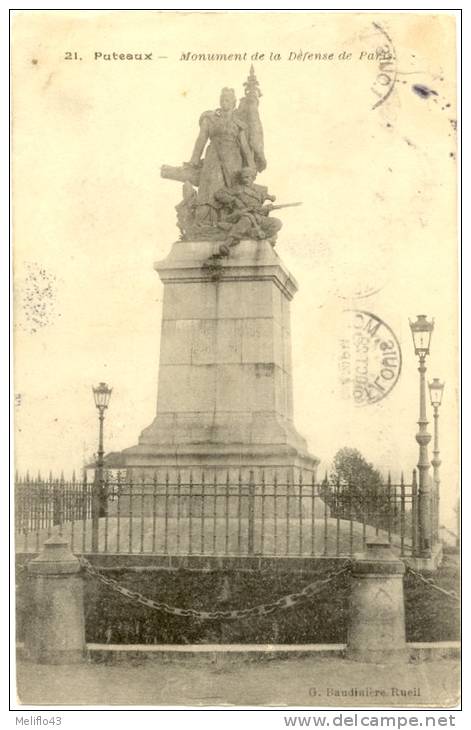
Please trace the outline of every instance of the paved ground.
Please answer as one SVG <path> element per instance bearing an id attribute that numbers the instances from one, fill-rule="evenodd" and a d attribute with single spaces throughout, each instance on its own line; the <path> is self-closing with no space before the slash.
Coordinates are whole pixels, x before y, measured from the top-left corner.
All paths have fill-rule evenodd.
<path id="1" fill-rule="evenodd" d="M 399 707 L 455 707 L 459 701 L 459 661 L 445 660 L 385 666 L 354 663 L 336 658 L 279 658 L 268 661 L 242 661 L 224 657 L 211 660 L 200 657 L 163 662 L 153 659 L 142 663 L 90 664 L 54 667 L 20 661 L 17 668 L 19 703 L 33 705 L 155 705 L 209 706 L 220 705 L 290 706 Z M 370 696 L 351 696 L 356 691 Z"/>

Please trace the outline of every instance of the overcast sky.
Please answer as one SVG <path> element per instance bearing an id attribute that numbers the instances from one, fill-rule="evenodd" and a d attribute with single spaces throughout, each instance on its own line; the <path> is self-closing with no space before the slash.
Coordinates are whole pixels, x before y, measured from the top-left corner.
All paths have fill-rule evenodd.
<path id="1" fill-rule="evenodd" d="M 14 108 L 15 343 L 16 459 L 19 470 L 79 469 L 96 448 L 97 421 L 90 387 L 104 379 L 114 388 L 106 423 L 106 451 L 130 447 L 155 415 L 163 288 L 152 264 L 166 256 L 177 237 L 174 207 L 180 200 L 180 184 L 159 178 L 160 164 L 179 165 L 190 157 L 202 111 L 217 108 L 220 89 L 229 85 L 241 97 L 250 62 L 180 61 L 184 52 L 266 53 L 254 66 L 263 94 L 260 105 L 268 167 L 259 178 L 281 202 L 303 200 L 303 206 L 279 213 L 284 222 L 276 251 L 297 280 L 300 288 L 291 305 L 295 422 L 325 469 L 340 446 L 356 447 L 380 469 L 409 474 L 417 462 L 418 373 L 407 319 L 423 313 L 435 318 L 428 375 L 446 380 L 441 422 L 443 520 L 452 524 L 457 491 L 457 271 L 454 110 L 455 105 L 453 20 L 444 16 L 382 15 L 379 21 L 386 34 L 373 25 L 379 18 L 367 15 L 243 14 L 95 13 L 18 14 L 13 40 Z M 379 404 L 356 408 L 339 390 L 338 349 L 343 309 L 371 311 L 392 329 L 402 349 L 402 370 L 396 386 Z M 388 99 L 374 110 L 379 64 L 363 55 L 391 42 L 396 55 L 394 88 Z M 95 52 L 153 53 L 153 61 L 103 61 Z M 331 61 L 287 60 L 300 51 L 334 53 Z M 413 83 L 432 91 L 425 97 L 413 91 Z M 65 52 L 76 53 L 81 60 L 65 60 Z M 269 60 L 270 51 L 280 53 L 281 60 Z M 353 54 L 349 60 L 338 59 L 341 52 Z"/>

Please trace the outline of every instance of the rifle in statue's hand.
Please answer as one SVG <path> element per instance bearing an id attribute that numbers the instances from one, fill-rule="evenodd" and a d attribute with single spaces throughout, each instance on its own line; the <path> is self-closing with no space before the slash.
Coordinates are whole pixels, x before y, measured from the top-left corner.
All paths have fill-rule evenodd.
<path id="1" fill-rule="evenodd" d="M 302 202 L 295 202 L 286 204 L 270 205 L 266 207 L 270 209 L 270 211 L 278 210 L 284 208 L 293 207 L 297 207 L 303 204 Z"/>
<path id="2" fill-rule="evenodd" d="M 290 207 L 297 207 L 303 204 L 302 202 L 296 202 L 292 203 L 275 205 L 271 204 L 263 206 L 261 210 L 262 213 L 266 215 L 275 210 L 277 210 Z"/>

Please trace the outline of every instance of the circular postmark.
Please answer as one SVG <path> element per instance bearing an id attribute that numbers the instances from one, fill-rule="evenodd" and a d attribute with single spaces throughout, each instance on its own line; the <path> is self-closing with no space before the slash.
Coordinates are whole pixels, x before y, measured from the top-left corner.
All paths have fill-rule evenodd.
<path id="1" fill-rule="evenodd" d="M 355 57 L 366 71 L 359 76 L 361 86 L 367 94 L 370 109 L 374 110 L 381 106 L 391 97 L 396 85 L 398 74 L 397 56 L 396 49 L 390 34 L 382 23 L 376 21 L 369 23 L 351 37 L 351 43 L 355 48 Z"/>
<path id="2" fill-rule="evenodd" d="M 341 331 L 338 344 L 338 356 L 339 378 L 343 398 L 351 400 L 358 407 L 375 404 L 383 399 L 391 392 L 399 377 L 401 371 L 402 359 L 400 345 L 391 328 L 377 316 L 368 311 L 356 310 L 344 310 Z"/>
<path id="3" fill-rule="evenodd" d="M 393 91 L 396 83 L 397 77 L 396 53 L 394 45 L 390 36 L 386 30 L 377 22 L 373 22 L 373 27 L 378 34 L 380 42 L 376 49 L 377 61 L 376 75 L 371 88 L 373 94 L 377 97 L 372 107 L 372 111 L 381 105 L 389 98 Z"/>

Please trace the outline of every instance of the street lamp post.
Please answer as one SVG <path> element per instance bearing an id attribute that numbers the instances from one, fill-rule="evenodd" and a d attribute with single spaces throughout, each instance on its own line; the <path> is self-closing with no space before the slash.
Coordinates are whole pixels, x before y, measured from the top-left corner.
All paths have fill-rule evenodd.
<path id="1" fill-rule="evenodd" d="M 433 496 L 433 527 L 434 539 L 438 541 L 439 537 L 439 513 L 440 491 L 440 479 L 439 468 L 441 464 L 439 446 L 439 431 L 438 426 L 439 408 L 441 404 L 443 395 L 444 385 L 438 378 L 434 378 L 432 382 L 428 384 L 431 404 L 434 412 L 434 430 L 433 457 L 431 464 L 433 468 L 433 481 L 434 485 Z"/>
<path id="2" fill-rule="evenodd" d="M 93 387 L 93 393 L 96 407 L 99 413 L 99 438 L 92 499 L 92 552 L 98 552 L 99 540 L 99 518 L 106 515 L 106 496 L 104 492 L 104 450 L 103 439 L 104 413 L 108 406 L 112 390 L 106 383 L 102 382 L 96 387 Z"/>
<path id="3" fill-rule="evenodd" d="M 426 399 L 426 382 L 425 378 L 426 368 L 426 358 L 429 353 L 431 336 L 434 326 L 434 321 L 428 322 L 425 315 L 418 315 L 416 322 L 410 322 L 415 352 L 419 359 L 420 388 L 418 430 L 416 440 L 419 445 L 419 460 L 417 465 L 419 473 L 419 503 L 418 507 L 419 533 L 419 548 L 421 557 L 427 558 L 431 557 L 431 518 L 429 473 L 430 463 L 428 457 L 428 447 L 431 437 L 427 430 Z"/>

